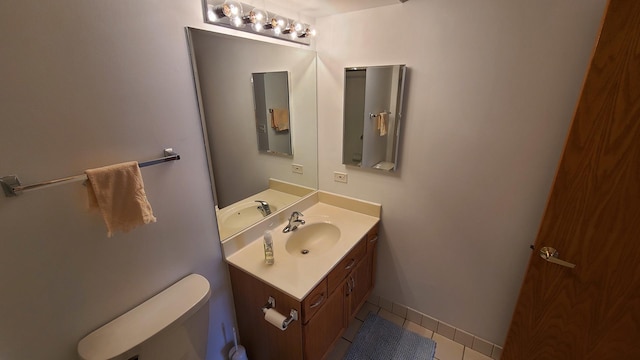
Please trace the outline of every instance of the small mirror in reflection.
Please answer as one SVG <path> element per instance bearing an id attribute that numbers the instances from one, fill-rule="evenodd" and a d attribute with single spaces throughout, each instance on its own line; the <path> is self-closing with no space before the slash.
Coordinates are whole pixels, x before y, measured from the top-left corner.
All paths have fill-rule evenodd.
<path id="1" fill-rule="evenodd" d="M 272 72 L 252 73 L 252 79 L 258 148 L 260 152 L 289 156 L 293 155 L 291 143 L 290 128 L 289 95 L 288 74 L 285 70 L 278 72 Z"/>

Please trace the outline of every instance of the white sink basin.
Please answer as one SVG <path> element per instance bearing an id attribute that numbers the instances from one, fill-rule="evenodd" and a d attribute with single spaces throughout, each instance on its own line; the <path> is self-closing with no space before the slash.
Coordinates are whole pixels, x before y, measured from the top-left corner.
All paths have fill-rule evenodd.
<path id="1" fill-rule="evenodd" d="M 299 226 L 298 228 L 291 233 L 286 242 L 285 248 L 289 254 L 300 256 L 314 255 L 321 254 L 330 249 L 337 244 L 340 239 L 341 233 L 340 229 L 334 224 L 326 222 L 318 222 Z"/>
<path id="2" fill-rule="evenodd" d="M 259 203 L 253 202 L 247 202 L 231 207 L 233 208 L 225 208 L 221 213 L 220 224 L 229 232 L 235 232 L 245 228 L 248 226 L 257 222 L 264 218 L 263 214 L 258 208 Z M 272 213 L 277 211 L 278 207 L 270 203 L 270 208 Z"/>

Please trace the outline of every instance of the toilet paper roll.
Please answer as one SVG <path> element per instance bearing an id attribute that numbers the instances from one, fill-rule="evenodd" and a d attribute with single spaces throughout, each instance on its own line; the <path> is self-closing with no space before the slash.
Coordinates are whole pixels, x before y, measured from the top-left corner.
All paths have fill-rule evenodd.
<path id="1" fill-rule="evenodd" d="M 274 326 L 284 331 L 286 329 L 283 325 L 284 321 L 286 317 L 275 310 L 276 309 L 270 308 L 272 309 L 267 309 L 265 312 L 265 320 Z"/>

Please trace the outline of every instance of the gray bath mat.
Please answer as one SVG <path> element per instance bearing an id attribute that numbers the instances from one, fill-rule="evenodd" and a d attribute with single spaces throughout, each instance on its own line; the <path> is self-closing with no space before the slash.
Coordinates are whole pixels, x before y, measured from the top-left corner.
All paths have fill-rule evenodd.
<path id="1" fill-rule="evenodd" d="M 373 313 L 369 313 L 348 350 L 345 360 L 432 360 L 434 357 L 436 344 L 434 341 L 402 328 L 395 324 Z"/>

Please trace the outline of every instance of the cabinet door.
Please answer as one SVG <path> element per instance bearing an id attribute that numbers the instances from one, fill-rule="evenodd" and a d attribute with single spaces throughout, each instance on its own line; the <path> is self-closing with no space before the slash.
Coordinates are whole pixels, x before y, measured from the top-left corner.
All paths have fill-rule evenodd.
<path id="1" fill-rule="evenodd" d="M 305 298 L 302 302 L 302 321 L 305 325 L 315 314 L 323 305 L 328 298 L 327 286 L 327 282 L 326 278 L 318 284 Z"/>
<path id="2" fill-rule="evenodd" d="M 276 300 L 276 310 L 283 314 L 289 314 L 291 309 L 296 309 L 300 315 L 300 303 L 294 299 L 278 290 L 271 287 L 233 266 L 229 266 L 229 274 L 230 274 L 240 341 L 246 347 L 248 358 L 252 360 L 300 360 L 303 354 L 302 337 L 302 321 L 293 321 L 284 332 L 264 320 L 264 313 L 260 310 L 270 296 Z"/>
<path id="3" fill-rule="evenodd" d="M 321 359 L 329 349 L 332 344 L 345 328 L 344 313 L 344 292 L 341 286 L 330 295 L 325 304 L 319 308 L 315 314 L 303 328 L 304 344 L 304 360 L 310 360 Z"/>
<path id="4" fill-rule="evenodd" d="M 351 294 L 349 296 L 349 320 L 353 317 L 362 304 L 366 299 L 372 288 L 371 263 L 371 259 L 368 255 L 349 276 L 348 279 L 348 286 L 351 290 Z"/>

